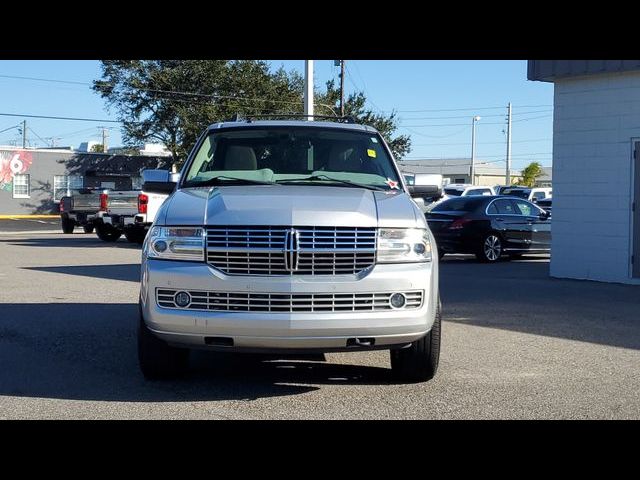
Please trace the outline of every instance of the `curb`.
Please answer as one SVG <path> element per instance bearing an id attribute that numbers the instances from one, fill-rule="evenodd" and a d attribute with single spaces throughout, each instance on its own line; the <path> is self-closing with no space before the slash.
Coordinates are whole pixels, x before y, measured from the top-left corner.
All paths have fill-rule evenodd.
<path id="1" fill-rule="evenodd" d="M 0 215 L 0 220 L 7 219 L 41 219 L 58 218 L 61 216 L 59 215 L 35 215 L 21 214 L 18 214 L 14 215 Z"/>

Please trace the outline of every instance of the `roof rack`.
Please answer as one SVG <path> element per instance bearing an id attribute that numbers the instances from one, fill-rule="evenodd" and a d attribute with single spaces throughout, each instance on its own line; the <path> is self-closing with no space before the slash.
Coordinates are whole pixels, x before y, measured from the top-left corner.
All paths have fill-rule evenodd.
<path id="1" fill-rule="evenodd" d="M 355 117 L 351 116 L 314 115 L 300 114 L 265 114 L 249 115 L 244 118 L 237 113 L 225 121 L 232 122 L 236 122 L 243 121 L 250 122 L 255 119 L 266 118 L 302 118 L 325 119 L 334 120 L 343 123 L 356 123 Z"/>

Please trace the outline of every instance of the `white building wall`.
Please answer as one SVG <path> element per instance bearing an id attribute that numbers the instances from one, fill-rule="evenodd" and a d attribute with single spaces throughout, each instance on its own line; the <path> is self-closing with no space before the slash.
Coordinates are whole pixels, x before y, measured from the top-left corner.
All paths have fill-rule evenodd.
<path id="1" fill-rule="evenodd" d="M 631 237 L 632 137 L 640 138 L 640 72 L 597 75 L 555 80 L 554 99 L 553 172 L 553 203 L 551 276 L 559 277 L 630 283 L 640 283 L 631 279 L 630 261 L 632 241 Z"/>

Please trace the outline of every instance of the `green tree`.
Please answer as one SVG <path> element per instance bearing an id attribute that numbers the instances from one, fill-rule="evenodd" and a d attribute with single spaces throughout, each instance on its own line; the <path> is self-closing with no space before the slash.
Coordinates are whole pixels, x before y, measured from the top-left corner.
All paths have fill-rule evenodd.
<path id="1" fill-rule="evenodd" d="M 172 154 L 174 163 L 184 159 L 206 125 L 229 118 L 236 113 L 247 115 L 274 113 L 289 113 L 301 110 L 303 82 L 300 75 L 281 70 L 271 73 L 268 62 L 248 60 L 110 60 L 102 62 L 102 77 L 94 82 L 93 89 L 106 99 L 108 108 L 115 110 L 118 118 L 123 124 L 123 141 L 130 147 L 146 141 L 162 142 Z"/>
<path id="2" fill-rule="evenodd" d="M 544 173 L 541 165 L 537 162 L 532 162 L 521 171 L 521 179 L 515 184 L 530 187 L 534 187 L 537 179 L 539 177 Z"/>
<path id="3" fill-rule="evenodd" d="M 102 144 L 93 144 L 90 150 L 91 152 L 100 153 L 104 153 L 104 145 Z"/>
<path id="4" fill-rule="evenodd" d="M 373 126 L 382 134 L 396 158 L 401 159 L 411 151 L 411 138 L 407 135 L 394 135 L 398 128 L 398 120 L 397 115 L 394 111 L 389 114 L 377 113 L 367 107 L 366 98 L 364 92 L 356 92 L 348 95 L 345 99 L 344 111 L 346 115 L 353 116 L 357 123 Z M 316 95 L 316 102 L 315 113 L 319 114 L 332 115 L 339 111 L 340 91 L 333 80 L 326 82 L 326 90 Z"/>
<path id="5" fill-rule="evenodd" d="M 123 124 L 123 139 L 126 145 L 134 146 L 147 141 L 161 142 L 167 147 L 177 164 L 184 159 L 206 125 L 227 119 L 237 113 L 244 116 L 264 114 L 290 114 L 303 112 L 303 79 L 297 72 L 288 72 L 281 68 L 272 73 L 269 62 L 250 60 L 102 60 L 102 77 L 94 82 L 93 89 L 106 100 L 108 108 L 115 110 L 118 118 Z M 364 93 L 359 92 L 349 95 L 345 103 L 345 114 L 354 116 L 358 122 L 373 126 L 381 132 L 398 159 L 410 151 L 410 140 L 408 136 L 393 136 L 398 127 L 395 111 L 388 115 L 378 114 L 367 108 Z M 335 115 L 338 110 L 339 92 L 333 81 L 326 83 L 326 91 L 316 92 L 314 103 L 317 114 Z"/>

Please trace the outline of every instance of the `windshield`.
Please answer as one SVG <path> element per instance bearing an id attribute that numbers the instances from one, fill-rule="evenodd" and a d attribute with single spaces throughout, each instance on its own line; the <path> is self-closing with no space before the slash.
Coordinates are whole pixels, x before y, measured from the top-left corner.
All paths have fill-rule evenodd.
<path id="1" fill-rule="evenodd" d="M 338 129 L 311 127 L 252 127 L 210 133 L 200 146 L 185 176 L 184 187 L 232 184 L 280 184 L 289 183 L 299 185 L 308 184 L 354 187 L 366 186 L 378 189 L 400 188 L 399 179 L 390 157 L 382 144 L 382 140 L 377 133 L 357 132 Z"/>
<path id="2" fill-rule="evenodd" d="M 530 195 L 530 190 L 516 189 L 506 189 L 501 192 L 504 195 L 514 196 L 525 199 L 528 199 L 529 193 Z"/>

